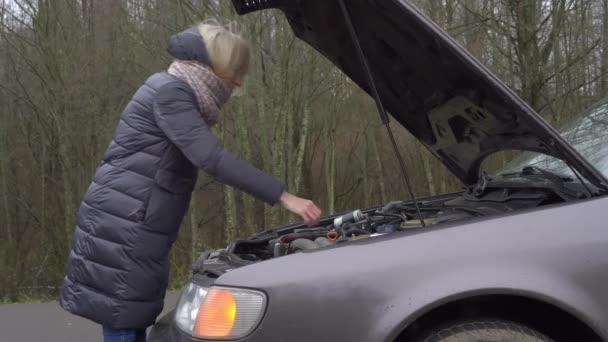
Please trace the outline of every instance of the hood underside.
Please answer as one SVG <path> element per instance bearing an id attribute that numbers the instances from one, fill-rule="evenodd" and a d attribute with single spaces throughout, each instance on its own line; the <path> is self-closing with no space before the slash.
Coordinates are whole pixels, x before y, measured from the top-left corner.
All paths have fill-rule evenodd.
<path id="1" fill-rule="evenodd" d="M 345 0 L 346 6 L 360 41 L 363 52 L 368 60 L 380 97 L 387 111 L 433 153 L 456 176 L 467 185 L 478 182 L 480 163 L 485 157 L 497 151 L 510 149 L 535 151 L 566 160 L 586 178 L 599 187 L 605 181 L 604 177 L 585 160 L 546 122 L 531 108 L 454 40 L 408 1 L 398 0 Z M 285 14 L 296 36 L 310 45 L 331 61 L 366 92 L 372 94 L 350 35 L 338 0 L 233 0 L 237 13 L 242 14 L 266 8 L 278 8 Z"/>

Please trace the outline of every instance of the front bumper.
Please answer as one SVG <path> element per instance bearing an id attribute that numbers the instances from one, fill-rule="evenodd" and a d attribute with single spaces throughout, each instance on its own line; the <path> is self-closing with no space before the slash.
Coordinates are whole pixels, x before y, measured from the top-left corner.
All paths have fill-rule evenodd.
<path id="1" fill-rule="evenodd" d="M 174 318 L 175 310 L 172 310 L 162 317 L 152 328 L 147 338 L 147 342 L 200 342 L 204 341 L 211 342 L 210 340 L 203 340 L 197 339 L 188 334 L 185 333 L 176 326 L 174 322 Z M 255 342 L 262 341 L 251 335 L 244 339 L 238 340 L 238 342 Z M 264 339 L 267 342 L 269 341 Z"/>
<path id="2" fill-rule="evenodd" d="M 213 341 L 197 339 L 179 329 L 174 322 L 174 316 L 175 310 L 172 311 L 163 316 L 152 328 L 147 338 L 147 342 L 204 342 L 202 341 L 211 342 Z M 256 342 L 256 339 L 247 338 L 237 341 L 240 342 Z M 238 342 L 236 341 L 230 341 L 233 342 Z"/>
<path id="3" fill-rule="evenodd" d="M 147 338 L 147 341 L 152 342 L 188 342 L 197 341 L 191 336 L 186 334 L 176 327 L 174 320 L 175 310 L 171 310 L 171 311 L 162 317 L 152 328 Z"/>

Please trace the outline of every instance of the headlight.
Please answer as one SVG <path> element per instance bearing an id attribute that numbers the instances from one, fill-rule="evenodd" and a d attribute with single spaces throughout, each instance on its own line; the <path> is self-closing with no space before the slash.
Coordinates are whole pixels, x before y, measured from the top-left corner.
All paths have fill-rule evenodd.
<path id="1" fill-rule="evenodd" d="M 188 283 L 183 290 L 177 305 L 175 313 L 175 322 L 180 329 L 190 334 L 192 334 L 197 315 L 198 315 L 200 305 L 207 294 L 208 288 L 201 287 L 192 283 Z"/>
<path id="2" fill-rule="evenodd" d="M 258 291 L 243 289 L 219 287 L 211 287 L 200 307 L 198 311 L 192 335 L 196 338 L 222 340 L 241 339 L 250 334 L 259 324 L 265 311 L 267 299 L 264 293 Z"/>

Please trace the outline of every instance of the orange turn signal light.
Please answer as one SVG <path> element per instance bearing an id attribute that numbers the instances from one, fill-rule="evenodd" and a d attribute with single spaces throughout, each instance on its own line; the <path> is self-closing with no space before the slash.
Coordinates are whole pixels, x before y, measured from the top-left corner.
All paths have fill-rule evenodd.
<path id="1" fill-rule="evenodd" d="M 211 288 L 199 309 L 195 323 L 193 332 L 193 336 L 205 338 L 224 338 L 230 336 L 233 327 L 236 319 L 237 307 L 236 299 L 230 290 Z"/>

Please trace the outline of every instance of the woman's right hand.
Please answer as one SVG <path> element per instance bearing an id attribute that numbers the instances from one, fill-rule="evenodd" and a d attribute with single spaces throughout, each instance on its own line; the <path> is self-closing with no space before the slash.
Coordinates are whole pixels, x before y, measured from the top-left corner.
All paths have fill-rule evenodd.
<path id="1" fill-rule="evenodd" d="M 280 198 L 279 202 L 284 208 L 301 217 L 308 226 L 312 226 L 319 223 L 321 214 L 321 210 L 310 200 L 298 197 L 291 194 L 287 192 L 283 192 Z"/>

